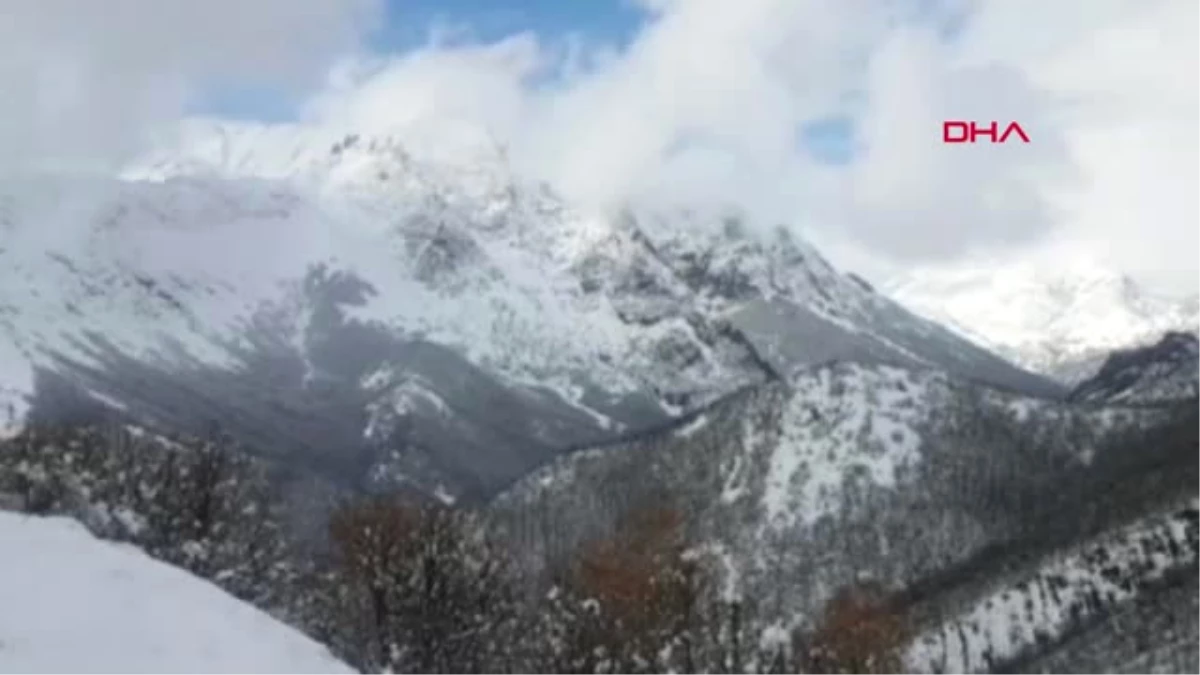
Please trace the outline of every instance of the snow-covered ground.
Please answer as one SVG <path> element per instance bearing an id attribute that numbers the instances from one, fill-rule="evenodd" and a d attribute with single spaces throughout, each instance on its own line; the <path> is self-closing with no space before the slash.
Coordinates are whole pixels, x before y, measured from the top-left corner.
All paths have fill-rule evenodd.
<path id="1" fill-rule="evenodd" d="M 1135 596 L 1143 585 L 1151 583 L 1173 569 L 1182 569 L 1195 562 L 1195 525 L 1184 512 L 1146 518 L 1050 561 L 1032 575 L 1001 586 L 983 597 L 964 613 L 916 639 L 904 657 L 911 672 L 986 672 L 995 664 L 1034 647 L 1039 641 L 1058 636 L 1080 621 Z"/>
<path id="2" fill-rule="evenodd" d="M 847 476 L 859 472 L 876 486 L 895 487 L 900 468 L 920 461 L 920 436 L 913 426 L 925 416 L 928 402 L 937 400 L 945 379 L 931 371 L 915 371 L 885 366 L 873 368 L 852 364 L 815 370 L 794 380 L 794 392 L 782 414 L 780 439 L 773 451 L 763 493 L 764 508 L 771 521 L 801 519 L 810 526 L 823 516 L 836 513 L 843 503 L 843 489 Z"/>
<path id="3" fill-rule="evenodd" d="M 205 672 L 306 673 L 355 672 L 333 657 L 325 647 L 205 581 L 153 559 L 134 547 L 94 539 L 82 525 L 65 518 L 38 518 L 0 511 L 0 673 L 23 672 Z"/>

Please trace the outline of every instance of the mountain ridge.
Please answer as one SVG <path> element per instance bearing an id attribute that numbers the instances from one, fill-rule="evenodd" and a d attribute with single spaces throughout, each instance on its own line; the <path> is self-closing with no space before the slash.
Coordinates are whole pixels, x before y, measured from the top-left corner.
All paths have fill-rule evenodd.
<path id="1" fill-rule="evenodd" d="M 841 358 L 934 365 L 968 377 L 1054 398 L 1065 390 L 925 321 L 834 269 L 815 249 L 785 229 L 757 230 L 736 214 L 650 213 L 630 210 L 612 217 L 576 210 L 543 185 L 522 181 L 490 139 L 469 137 L 448 159 L 427 160 L 398 139 L 310 130 L 220 127 L 210 141 L 192 140 L 193 154 L 146 161 L 140 179 L 78 183 L 32 179 L 6 192 L 5 286 L 20 290 L 0 305 L 10 370 L 44 371 L 40 381 L 59 378 L 52 396 L 41 396 L 42 412 L 90 398 L 103 406 L 197 431 L 221 417 L 251 446 L 271 445 L 273 435 L 286 447 L 334 464 L 342 451 L 347 478 L 361 484 L 400 480 L 454 493 L 485 492 L 543 461 L 558 450 L 650 427 L 746 386 L 815 363 Z M 17 399 L 34 393 L 32 374 L 0 377 Z M 65 224 L 46 238 L 33 225 L 49 220 Z M 95 197 L 78 205 L 62 198 L 72 189 Z M 84 390 L 73 397 L 63 393 L 72 380 Z M 305 442 L 288 427 L 308 429 Z"/>

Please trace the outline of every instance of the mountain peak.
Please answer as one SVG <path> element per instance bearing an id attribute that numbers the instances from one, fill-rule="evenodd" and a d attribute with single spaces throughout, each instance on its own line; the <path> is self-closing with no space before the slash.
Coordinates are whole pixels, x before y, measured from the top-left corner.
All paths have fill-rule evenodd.
<path id="1" fill-rule="evenodd" d="M 298 123 L 268 124 L 202 119 L 187 120 L 125 171 L 126 178 L 161 180 L 171 176 L 199 174 L 241 178 L 336 179 L 347 182 L 358 171 L 357 181 L 374 182 L 379 171 L 404 172 L 420 161 L 424 170 L 438 168 L 457 172 L 511 174 L 507 149 L 488 130 L 447 120 L 425 122 L 368 131 L 334 126 Z"/>

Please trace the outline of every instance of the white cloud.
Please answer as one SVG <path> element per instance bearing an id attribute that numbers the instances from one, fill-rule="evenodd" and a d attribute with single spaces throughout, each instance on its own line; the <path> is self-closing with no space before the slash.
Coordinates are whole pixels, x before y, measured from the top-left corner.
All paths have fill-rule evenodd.
<path id="1" fill-rule="evenodd" d="M 698 0 L 691 2 L 654 2 L 660 12 L 623 51 L 597 44 L 569 49 L 521 35 L 493 45 L 434 45 L 360 71 L 353 87 L 342 84 L 319 98 L 313 109 L 319 116 L 342 124 L 388 127 L 409 123 L 414 110 L 451 115 L 488 126 L 496 135 L 509 141 L 519 162 L 546 177 L 571 196 L 605 206 L 644 195 L 688 201 L 712 196 L 731 202 L 753 202 L 781 217 L 793 215 L 793 205 L 777 196 L 797 189 L 779 180 L 781 171 L 809 171 L 796 152 L 797 125 L 811 115 L 837 109 L 840 98 L 854 87 L 856 60 L 884 33 L 888 15 L 867 10 L 874 0 L 838 2 L 779 0 Z"/>
<path id="2" fill-rule="evenodd" d="M 329 86 L 306 105 L 303 116 L 317 120 L 330 121 L 355 129 L 387 129 L 401 132 L 411 125 L 422 126 L 431 119 L 442 118 L 478 123 L 511 137 L 529 112 L 530 92 L 525 83 L 544 65 L 545 54 L 532 35 L 517 35 L 493 44 L 446 47 L 435 41 L 429 48 L 388 58 L 371 57 L 344 62 L 334 70 Z"/>
<path id="3" fill-rule="evenodd" d="M 111 166 L 132 152 L 161 123 L 177 120 L 193 97 L 214 85 L 241 84 L 313 86 L 315 74 L 324 72 L 333 56 L 357 43 L 359 35 L 378 10 L 378 0 L 57 0 L 5 0 L 0 11 L 0 88 L 4 95 L 4 112 L 0 119 L 0 169 L 18 169 L 49 165 L 74 167 Z"/>
<path id="4" fill-rule="evenodd" d="M 935 19 L 899 21 L 906 4 L 860 0 L 832 3 L 822 0 L 639 0 L 653 18 L 622 51 L 592 48 L 552 78 L 565 53 L 526 34 L 494 45 L 435 45 L 390 61 L 320 99 L 324 117 L 381 127 L 419 115 L 450 116 L 485 125 L 510 144 L 514 158 L 576 198 L 607 206 L 630 199 L 736 203 L 768 222 L 793 221 L 842 259 L 883 274 L 902 267 L 960 260 L 965 256 L 1025 256 L 1055 244 L 1083 248 L 1156 281 L 1194 289 L 1196 269 L 1196 4 L 1188 0 L 1037 2 L 1030 0 L 945 1 L 939 7 L 940 17 L 966 12 L 968 18 L 956 40 L 941 39 Z M 807 121 L 838 114 L 850 114 L 858 124 L 861 157 L 846 167 L 820 166 L 797 145 L 797 129 Z M 1018 121 L 1033 139 L 1031 144 L 942 145 L 943 119 Z"/>
<path id="5" fill-rule="evenodd" d="M 578 199 L 604 207 L 631 200 L 739 205 L 766 223 L 793 222 L 838 260 L 879 276 L 906 267 L 989 257 L 1044 255 L 1058 247 L 1088 250 L 1146 278 L 1194 290 L 1197 267 L 1197 6 L 1194 0 L 839 0 L 634 0 L 652 17 L 624 47 L 572 39 L 553 43 L 525 33 L 487 44 L 442 36 L 427 46 L 398 55 L 345 59 L 303 112 L 308 118 L 365 131 L 404 128 L 430 146 L 430 119 L 481 125 L 508 144 L 514 162 Z M 379 9 L 379 0 L 158 1 L 9 0 L 0 34 L 0 83 L 10 108 L 0 127 L 0 143 L 12 158 L 108 159 L 128 149 L 157 123 L 178 114 L 185 97 L 207 82 L 248 77 L 298 83 L 346 55 L 361 20 Z M 807 122 L 836 116 L 854 119 L 860 156 L 848 166 L 822 166 L 800 147 L 797 131 Z M 948 118 L 1021 122 L 1032 144 L 947 146 L 941 143 L 941 121 Z M 950 16 L 967 16 L 955 40 L 940 36 Z"/>
<path id="6" fill-rule="evenodd" d="M 1089 103 L 1068 134 L 1076 158 L 1088 182 L 1087 189 L 1058 196 L 1065 211 L 1059 242 L 1085 241 L 1099 256 L 1136 275 L 1164 285 L 1196 292 L 1200 234 L 1200 153 L 1200 6 L 1195 1 L 1159 2 L 1140 3 L 1122 22 L 1115 22 L 1065 49 L 1049 66 L 1035 72 L 1053 88 Z"/>
<path id="7" fill-rule="evenodd" d="M 972 248 L 1021 243 L 1049 231 L 1055 218 L 1044 198 L 1048 183 L 1068 177 L 1070 164 L 1060 128 L 1052 118 L 1045 96 L 1015 69 L 995 64 L 962 64 L 959 56 L 928 30 L 899 30 L 874 54 L 866 73 L 867 106 L 860 117 L 865 156 L 836 176 L 837 224 L 862 242 L 869 242 L 901 260 L 954 257 Z M 995 123 L 1000 131 L 1015 121 L 1031 138 L 1030 144 L 1020 143 L 1014 132 L 1005 144 L 944 144 L 942 124 L 945 119 Z"/>

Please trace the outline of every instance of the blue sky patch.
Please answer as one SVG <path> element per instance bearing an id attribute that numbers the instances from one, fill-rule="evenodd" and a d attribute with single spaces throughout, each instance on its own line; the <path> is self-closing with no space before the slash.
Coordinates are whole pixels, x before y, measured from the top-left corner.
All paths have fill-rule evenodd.
<path id="1" fill-rule="evenodd" d="M 471 38 L 482 41 L 493 41 L 516 33 L 531 31 L 543 39 L 554 40 L 573 34 L 582 34 L 593 40 L 626 45 L 641 24 L 645 14 L 628 0 L 388 0 L 385 26 L 371 38 L 371 47 L 382 53 L 403 52 L 425 44 L 431 26 L 444 25 L 469 27 Z"/>
<path id="2" fill-rule="evenodd" d="M 384 20 L 381 27 L 368 37 L 367 47 L 378 54 L 399 54 L 419 48 L 428 43 L 432 29 L 447 28 L 462 32 L 463 39 L 475 42 L 492 42 L 521 32 L 532 32 L 549 43 L 580 35 L 590 41 L 619 46 L 628 44 L 641 26 L 646 14 L 630 0 L 387 0 Z M 274 87 L 237 85 L 216 87 L 217 94 L 205 97 L 192 106 L 191 113 L 237 119 L 250 119 L 273 122 L 294 120 L 301 97 L 298 93 Z"/>
<path id="3" fill-rule="evenodd" d="M 854 160 L 857 154 L 855 135 L 855 121 L 849 117 L 839 116 L 810 121 L 802 126 L 799 131 L 799 143 L 802 149 L 816 160 L 828 164 L 847 164 Z"/>

